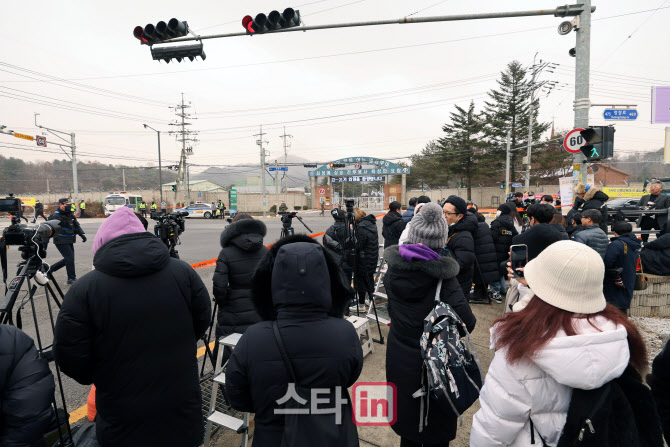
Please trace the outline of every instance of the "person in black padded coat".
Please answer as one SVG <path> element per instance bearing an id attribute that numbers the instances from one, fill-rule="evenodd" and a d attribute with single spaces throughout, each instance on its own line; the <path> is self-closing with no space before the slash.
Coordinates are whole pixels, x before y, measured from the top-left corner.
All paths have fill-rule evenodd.
<path id="1" fill-rule="evenodd" d="M 443 212 L 448 224 L 448 237 L 446 247 L 451 256 L 458 262 L 459 270 L 457 278 L 465 297 L 469 297 L 472 285 L 475 268 L 475 252 L 473 234 L 477 229 L 478 225 L 477 219 L 472 213 L 467 213 L 467 209 L 465 201 L 461 198 L 456 196 L 451 196 L 447 198 L 443 207 Z"/>
<path id="2" fill-rule="evenodd" d="M 235 410 L 255 413 L 254 447 L 276 447 L 281 445 L 284 427 L 284 415 L 275 413 L 276 409 L 284 407 L 276 402 L 287 394 L 289 376 L 274 338 L 272 321 L 276 321 L 299 385 L 306 388 L 333 388 L 340 386 L 345 390 L 356 382 L 362 370 L 363 358 L 360 340 L 352 324 L 341 317 L 350 296 L 350 288 L 335 256 L 310 237 L 303 235 L 294 235 L 277 241 L 259 264 L 253 278 L 253 300 L 263 321 L 248 328 L 234 349 L 227 366 L 225 390 L 227 399 Z M 347 393 L 346 405 L 350 409 L 351 403 Z M 334 445 L 323 439 L 325 445 Z"/>
<path id="3" fill-rule="evenodd" d="M 386 248 L 383 255 L 388 264 L 388 270 L 384 278 L 385 289 L 389 300 L 389 313 L 392 321 L 388 338 L 386 362 L 386 379 L 397 387 L 397 422 L 391 427 L 401 438 L 400 447 L 430 446 L 445 446 L 455 437 L 457 416 L 451 411 L 445 412 L 436 406 L 431 405 L 427 423 L 422 433 L 419 433 L 420 401 L 411 395 L 421 387 L 422 357 L 419 341 L 423 331 L 424 319 L 433 308 L 438 280 L 442 279 L 440 298 L 454 309 L 470 331 L 474 329 L 476 320 L 457 280 L 458 264 L 455 260 L 438 254 L 445 242 L 447 224 L 438 204 L 429 203 L 413 218 L 407 244 Z"/>
<path id="4" fill-rule="evenodd" d="M 247 214 L 243 213 L 237 215 L 221 234 L 220 243 L 222 248 L 217 259 L 215 271 L 213 277 L 213 294 L 218 306 L 216 332 L 216 343 L 214 353 L 214 359 L 218 352 L 218 339 L 234 333 L 244 333 L 249 326 L 261 321 L 260 317 L 254 306 L 251 296 L 252 278 L 256 266 L 268 251 L 263 243 L 263 239 L 267 232 L 265 224 L 260 220 L 255 219 Z M 226 346 L 222 365 L 228 359 L 231 350 Z"/>
<path id="5" fill-rule="evenodd" d="M 44 447 L 43 435 L 49 428 L 53 412 L 51 405 L 54 397 L 55 382 L 47 362 L 39 357 L 32 339 L 18 328 L 7 325 L 0 325 L 0 402 L 2 403 L 0 413 L 0 447 Z"/>
<path id="6" fill-rule="evenodd" d="M 77 281 L 66 293 L 55 325 L 54 344 L 55 359 L 63 372 L 81 384 L 96 386 L 96 433 L 99 445 L 131 447 L 160 446 L 196 447 L 202 443 L 204 435 L 201 392 L 196 354 L 198 342 L 210 324 L 211 305 L 208 291 L 198 274 L 186 262 L 170 257 L 168 250 L 161 240 L 146 231 L 131 209 L 126 207 L 118 209 L 100 226 L 94 240 L 94 269 Z"/>
<path id="7" fill-rule="evenodd" d="M 476 300 L 488 300 L 487 293 L 487 287 L 490 285 L 498 284 L 500 280 L 499 265 L 497 261 L 496 250 L 489 225 L 485 222 L 485 218 L 482 214 L 475 212 L 478 223 L 477 228 L 473 234 L 475 254 L 475 270 L 473 279 L 474 285 L 474 293 L 472 298 Z M 496 302 L 501 303 L 502 299 L 499 293 L 493 293 L 492 297 Z"/>
<path id="8" fill-rule="evenodd" d="M 518 235 L 512 215 L 512 206 L 508 203 L 503 203 L 498 208 L 495 219 L 491 224 L 490 229 L 495 249 L 498 266 L 502 263 L 507 261 L 510 257 L 509 253 L 513 237 Z M 505 293 L 505 282 L 504 277 L 498 270 L 499 280 L 497 285 L 491 284 L 493 291 L 500 294 Z"/>
<path id="9" fill-rule="evenodd" d="M 362 210 L 358 208 L 354 208 L 354 214 L 358 232 L 358 244 L 357 251 L 358 255 L 356 268 L 357 268 L 356 280 L 357 280 L 356 288 L 358 293 L 359 304 L 363 304 L 367 293 L 369 301 L 374 291 L 374 274 L 376 270 L 379 257 L 379 239 L 377 225 L 377 218 L 373 215 L 368 215 Z"/>

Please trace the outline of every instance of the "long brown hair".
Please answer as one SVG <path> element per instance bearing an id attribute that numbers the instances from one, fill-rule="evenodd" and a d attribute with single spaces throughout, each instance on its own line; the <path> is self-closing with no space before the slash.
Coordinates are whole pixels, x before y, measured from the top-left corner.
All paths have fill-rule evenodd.
<path id="1" fill-rule="evenodd" d="M 566 220 L 565 217 L 558 213 L 555 213 L 551 221 L 550 222 L 551 224 L 555 223 L 559 223 L 565 228 L 567 228 Z"/>
<path id="2" fill-rule="evenodd" d="M 517 210 L 517 206 L 516 202 L 509 202 L 510 208 L 511 208 L 510 215 L 516 222 L 518 225 L 523 226 L 523 220 L 519 214 Z"/>
<path id="3" fill-rule="evenodd" d="M 511 363 L 515 363 L 523 359 L 532 359 L 536 352 L 552 340 L 561 328 L 569 336 L 577 335 L 574 325 L 574 320 L 580 317 L 573 313 L 555 307 L 534 296 L 523 311 L 509 313 L 495 321 L 494 325 L 499 324 L 496 334 L 496 349 L 507 347 L 506 359 Z M 583 316 L 592 326 L 594 318 L 601 316 L 625 328 L 628 334 L 627 338 L 630 352 L 630 364 L 642 377 L 648 368 L 646 348 L 641 336 L 633 322 L 629 320 L 623 312 L 612 305 L 608 303 L 602 312 Z"/>

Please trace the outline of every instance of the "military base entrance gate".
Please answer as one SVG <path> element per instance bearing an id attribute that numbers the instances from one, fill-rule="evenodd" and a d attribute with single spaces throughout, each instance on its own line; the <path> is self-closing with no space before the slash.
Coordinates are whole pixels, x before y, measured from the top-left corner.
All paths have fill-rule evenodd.
<path id="1" fill-rule="evenodd" d="M 333 189 L 333 183 L 342 182 L 357 182 L 384 181 L 384 209 L 388 209 L 389 202 L 398 201 L 405 205 L 407 204 L 405 195 L 406 187 L 406 175 L 410 173 L 410 169 L 389 161 L 372 157 L 349 157 L 336 160 L 320 167 L 313 171 L 309 171 L 310 185 L 313 201 L 313 207 L 319 210 L 323 202 L 325 209 L 329 210 L 333 208 L 336 193 Z M 391 175 L 401 175 L 401 184 L 389 184 Z M 319 185 L 318 177 L 328 177 L 328 185 Z"/>

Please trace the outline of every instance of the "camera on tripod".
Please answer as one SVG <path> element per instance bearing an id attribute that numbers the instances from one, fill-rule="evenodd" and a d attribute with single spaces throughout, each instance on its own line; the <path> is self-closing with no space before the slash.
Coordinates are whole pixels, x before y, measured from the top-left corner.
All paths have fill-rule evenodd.
<path id="1" fill-rule="evenodd" d="M 300 216 L 298 216 L 296 211 L 286 212 L 288 211 L 279 211 L 278 214 L 281 215 L 281 221 L 283 225 L 281 230 L 280 239 L 294 234 L 294 230 L 292 226 L 292 220 L 295 216 L 311 234 L 312 231 L 304 222 Z"/>
<path id="2" fill-rule="evenodd" d="M 42 257 L 46 256 L 45 250 L 48 239 L 56 235 L 60 228 L 58 221 L 51 221 L 32 227 L 20 224 L 21 199 L 10 196 L 5 198 L 0 199 L 0 212 L 8 212 L 11 216 L 11 224 L 3 230 L 3 237 L 0 245 L 4 248 L 11 245 L 27 247 L 35 247 L 35 244 L 39 245 L 43 252 Z"/>
<path id="3" fill-rule="evenodd" d="M 189 213 L 185 211 L 176 211 L 169 214 L 160 214 L 156 216 L 152 215 L 152 219 L 158 221 L 154 227 L 154 234 L 161 239 L 165 243 L 169 250 L 172 257 L 179 258 L 178 253 L 175 249 L 175 246 L 180 244 L 179 237 L 185 230 L 185 218 Z"/>

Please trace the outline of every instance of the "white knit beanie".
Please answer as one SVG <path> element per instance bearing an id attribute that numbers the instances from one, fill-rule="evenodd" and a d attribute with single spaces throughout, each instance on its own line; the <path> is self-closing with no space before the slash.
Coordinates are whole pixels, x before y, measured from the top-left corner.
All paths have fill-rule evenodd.
<path id="1" fill-rule="evenodd" d="M 606 302 L 603 292 L 603 283 L 605 267 L 602 259 L 597 252 L 584 244 L 572 241 L 560 241 L 552 244 L 526 265 L 524 274 L 529 286 L 538 298 L 555 307 L 571 312 L 582 314 L 591 314 L 601 312 L 606 306 Z"/>

